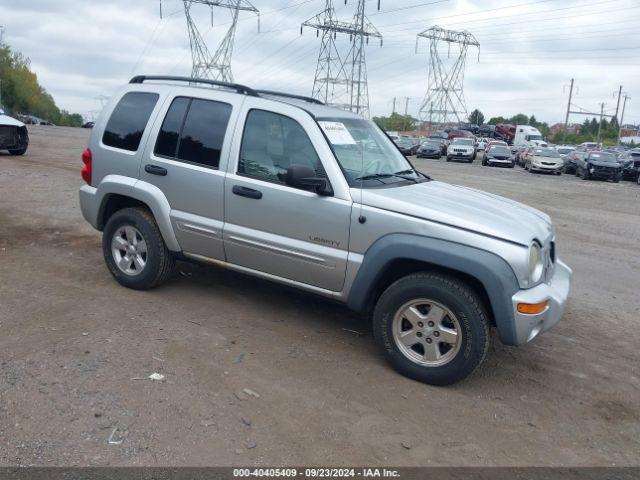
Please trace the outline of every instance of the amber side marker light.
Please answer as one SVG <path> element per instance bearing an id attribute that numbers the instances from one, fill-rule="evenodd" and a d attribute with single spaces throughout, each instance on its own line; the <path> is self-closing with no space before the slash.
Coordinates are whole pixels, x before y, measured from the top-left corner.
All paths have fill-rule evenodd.
<path id="1" fill-rule="evenodd" d="M 530 314 L 530 315 L 542 313 L 546 309 L 548 304 L 548 300 L 546 301 L 534 304 L 522 303 L 518 303 L 517 308 L 517 312 L 524 314 Z"/>

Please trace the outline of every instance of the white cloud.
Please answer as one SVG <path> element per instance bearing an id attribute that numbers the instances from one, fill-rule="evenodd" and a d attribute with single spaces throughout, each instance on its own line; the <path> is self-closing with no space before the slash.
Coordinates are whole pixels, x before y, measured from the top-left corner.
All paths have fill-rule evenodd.
<path id="1" fill-rule="evenodd" d="M 579 88 L 574 103 L 595 111 L 603 100 L 608 112 L 615 109 L 616 100 L 611 96 L 621 83 L 632 97 L 640 85 L 640 64 L 637 53 L 640 46 L 640 32 L 636 28 L 640 13 L 634 0 L 445 0 L 429 5 L 423 0 L 382 1 L 382 12 L 375 12 L 375 2 L 368 2 L 367 13 L 386 39 L 382 49 L 372 42 L 367 48 L 371 112 L 376 115 L 389 113 L 395 96 L 398 110 L 404 111 L 405 97 L 409 97 L 409 112 L 416 115 L 427 88 L 427 55 L 415 53 L 415 34 L 435 24 L 448 28 L 470 30 L 481 43 L 480 62 L 472 51 L 467 58 L 465 89 L 468 110 L 479 107 L 487 117 L 522 112 L 550 122 L 563 121 L 567 98 L 563 88 L 573 76 Z M 160 20 L 157 0 L 117 0 L 94 2 L 81 0 L 37 1 L 0 0 L 0 24 L 5 26 L 7 43 L 28 57 L 41 82 L 62 108 L 86 114 L 100 107 L 96 96 L 109 94 L 136 73 L 189 74 L 191 58 L 181 0 L 163 0 L 164 19 Z M 248 13 L 241 14 L 232 66 L 236 81 L 260 88 L 275 88 L 308 95 L 311 91 L 320 41 L 310 28 L 300 35 L 300 23 L 324 9 L 324 0 L 267 0 L 255 3 L 261 11 L 261 33 L 257 34 L 257 20 Z M 225 31 L 230 13 L 216 9 L 212 28 L 207 7 L 194 7 L 199 24 L 212 51 Z M 336 0 L 336 10 L 345 20 L 352 17 L 356 2 L 349 0 L 346 5 Z M 640 117 L 632 99 L 628 104 L 627 120 L 638 122 Z M 419 51 L 427 52 L 427 45 L 423 42 Z"/>

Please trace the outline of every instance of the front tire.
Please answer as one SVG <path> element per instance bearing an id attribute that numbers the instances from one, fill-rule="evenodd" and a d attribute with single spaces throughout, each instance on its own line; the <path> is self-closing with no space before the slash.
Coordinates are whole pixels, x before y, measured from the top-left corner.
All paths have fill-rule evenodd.
<path id="1" fill-rule="evenodd" d="M 443 274 L 424 272 L 404 277 L 392 284 L 379 298 L 374 311 L 373 325 L 374 337 L 392 366 L 400 373 L 410 378 L 432 385 L 448 385 L 466 378 L 480 365 L 486 356 L 489 345 L 489 321 L 478 293 L 464 282 L 455 277 Z"/>
<path id="2" fill-rule="evenodd" d="M 141 208 L 125 208 L 114 213 L 108 221 L 104 229 L 102 244 L 104 258 L 110 272 L 119 283 L 126 287 L 138 290 L 145 290 L 153 288 L 166 281 L 172 275 L 176 260 L 166 246 L 161 233 L 152 215 L 148 210 Z"/>

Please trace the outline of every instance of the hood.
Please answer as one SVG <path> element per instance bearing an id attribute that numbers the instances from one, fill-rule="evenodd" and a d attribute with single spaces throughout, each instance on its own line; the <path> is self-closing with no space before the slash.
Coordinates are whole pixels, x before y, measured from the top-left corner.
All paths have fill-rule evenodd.
<path id="1" fill-rule="evenodd" d="M 590 160 L 587 162 L 591 165 L 602 167 L 618 168 L 621 166 L 619 162 L 609 162 L 594 160 Z"/>
<path id="2" fill-rule="evenodd" d="M 23 123 L 16 119 L 7 115 L 0 115 L 0 126 L 12 126 L 21 127 L 25 126 L 24 123 Z"/>
<path id="3" fill-rule="evenodd" d="M 417 184 L 393 188 L 363 189 L 363 201 L 365 205 L 413 216 L 494 237 L 528 246 L 534 237 L 544 243 L 552 232 L 551 219 L 544 213 L 520 203 L 506 198 L 462 186 L 457 186 L 437 181 L 430 181 Z"/>

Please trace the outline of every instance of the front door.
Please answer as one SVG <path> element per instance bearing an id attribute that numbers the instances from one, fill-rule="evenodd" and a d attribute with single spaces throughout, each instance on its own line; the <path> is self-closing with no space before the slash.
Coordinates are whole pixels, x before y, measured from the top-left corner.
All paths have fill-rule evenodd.
<path id="1" fill-rule="evenodd" d="M 331 291 L 340 291 L 344 283 L 348 253 L 351 200 L 330 195 L 324 196 L 312 191 L 294 188 L 285 184 L 284 175 L 288 167 L 295 164 L 311 166 L 318 175 L 327 175 L 313 142 L 324 141 L 316 124 L 306 112 L 283 103 L 280 112 L 275 112 L 271 101 L 269 111 L 247 107 L 246 119 L 234 170 L 230 168 L 225 183 L 225 212 L 224 245 L 228 262 L 265 273 Z M 303 126 L 317 128 L 319 136 L 311 140 Z M 230 167 L 235 163 L 230 158 Z"/>

